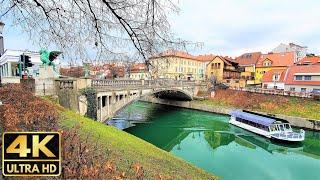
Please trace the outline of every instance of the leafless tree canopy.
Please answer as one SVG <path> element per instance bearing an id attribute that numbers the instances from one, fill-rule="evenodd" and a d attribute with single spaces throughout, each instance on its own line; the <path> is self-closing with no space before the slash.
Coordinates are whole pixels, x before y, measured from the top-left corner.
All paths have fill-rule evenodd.
<path id="1" fill-rule="evenodd" d="M 168 0 L 0 0 L 0 13 L 3 15 L 2 20 L 9 19 L 14 22 L 14 25 L 20 26 L 29 33 L 31 39 L 35 40 L 45 47 L 51 46 L 53 44 L 69 55 L 83 58 L 88 58 L 88 50 L 94 50 L 97 55 L 94 59 L 103 59 L 125 54 L 135 49 L 141 57 L 146 60 L 149 56 L 169 48 L 183 48 L 186 42 L 178 39 L 174 39 L 170 30 L 170 26 L 167 15 L 170 13 L 175 13 L 179 10 L 175 2 Z"/>

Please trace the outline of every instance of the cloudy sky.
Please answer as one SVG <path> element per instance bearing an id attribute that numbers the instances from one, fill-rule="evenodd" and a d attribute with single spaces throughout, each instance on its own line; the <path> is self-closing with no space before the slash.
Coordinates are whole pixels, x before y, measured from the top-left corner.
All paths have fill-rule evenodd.
<path id="1" fill-rule="evenodd" d="M 310 51 L 314 53 L 319 53 L 320 45 L 320 13 L 319 9 L 320 5 L 320 0 L 223 0 L 180 0 L 179 4 L 181 11 L 178 15 L 171 17 L 172 27 L 176 35 L 188 40 L 198 42 L 204 42 L 204 48 L 196 50 L 199 53 L 209 53 L 225 55 L 236 56 L 249 51 L 258 51 L 267 52 L 282 42 L 285 43 L 293 42 L 299 44 L 308 46 Z"/>
<path id="2" fill-rule="evenodd" d="M 318 54 L 320 49 L 320 9 L 320 0 L 222 0 L 179 0 L 178 4 L 181 10 L 179 14 L 170 16 L 170 20 L 172 24 L 172 28 L 176 36 L 194 42 L 203 42 L 204 46 L 200 49 L 191 49 L 190 52 L 195 54 L 206 53 L 234 56 L 240 55 L 245 52 L 259 51 L 266 52 L 270 51 L 279 44 L 292 42 L 309 47 L 309 52 Z M 30 45 L 29 37 L 9 25 L 5 30 L 5 46 L 9 49 L 24 49 L 37 50 L 40 48 L 36 45 Z"/>

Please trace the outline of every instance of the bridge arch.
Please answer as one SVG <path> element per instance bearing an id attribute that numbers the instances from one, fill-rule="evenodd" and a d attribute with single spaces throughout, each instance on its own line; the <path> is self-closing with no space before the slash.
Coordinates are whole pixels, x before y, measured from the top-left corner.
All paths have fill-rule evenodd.
<path id="1" fill-rule="evenodd" d="M 188 92 L 184 90 L 175 88 L 168 88 L 166 89 L 159 89 L 152 92 L 152 93 L 156 98 L 172 100 L 185 101 L 189 101 L 193 100 L 193 95 Z"/>

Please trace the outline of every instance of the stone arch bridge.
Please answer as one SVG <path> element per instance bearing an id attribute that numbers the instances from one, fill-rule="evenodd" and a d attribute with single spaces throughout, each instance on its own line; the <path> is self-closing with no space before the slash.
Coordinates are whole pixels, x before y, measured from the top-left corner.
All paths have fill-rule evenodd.
<path id="1" fill-rule="evenodd" d="M 58 79 L 56 82 L 56 89 L 58 89 L 58 94 L 61 106 L 62 105 L 78 111 L 79 113 L 84 115 L 87 111 L 87 100 L 85 96 L 80 94 L 78 90 L 89 87 L 94 88 L 96 92 L 96 103 L 97 107 L 96 113 L 97 113 L 96 117 L 98 121 L 104 121 L 112 117 L 120 110 L 127 105 L 143 96 L 151 95 L 157 98 L 184 101 L 191 101 L 200 89 L 205 89 L 207 84 L 194 81 L 179 81 L 166 79 L 156 80 L 107 80 L 75 79 Z"/>

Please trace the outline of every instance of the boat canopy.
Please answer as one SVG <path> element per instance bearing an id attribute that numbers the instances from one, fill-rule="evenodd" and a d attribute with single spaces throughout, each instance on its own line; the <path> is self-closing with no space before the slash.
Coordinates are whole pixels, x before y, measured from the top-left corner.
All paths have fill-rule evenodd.
<path id="1" fill-rule="evenodd" d="M 244 119 L 252 122 L 266 126 L 268 126 L 274 123 L 277 120 L 270 118 L 261 116 L 253 114 L 246 112 L 241 111 L 243 110 L 235 110 L 231 112 L 230 115 L 236 117 Z"/>

